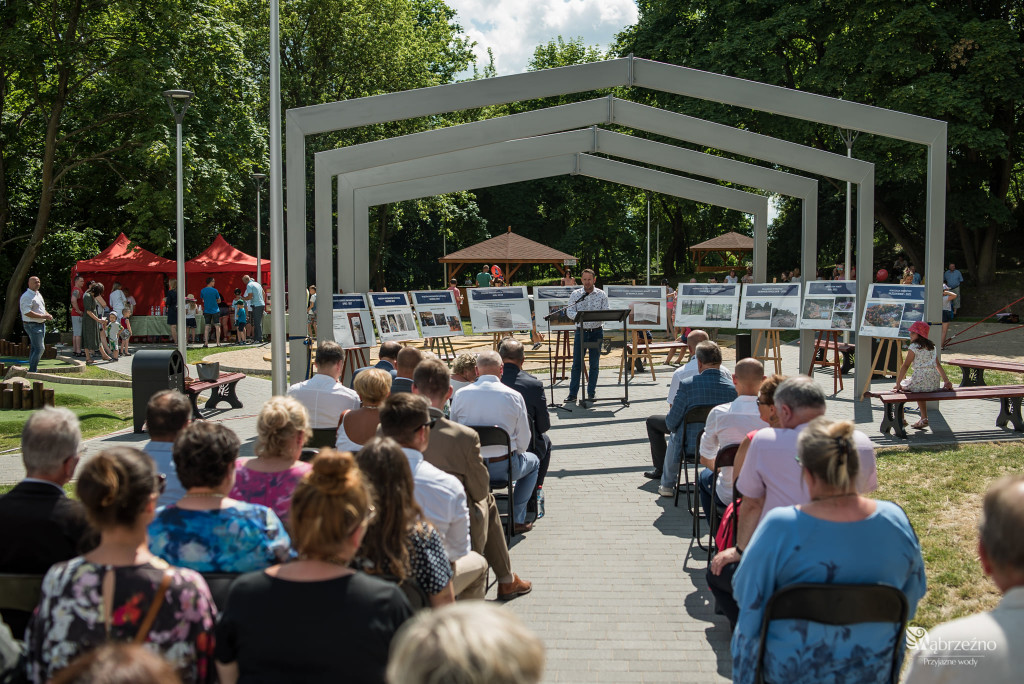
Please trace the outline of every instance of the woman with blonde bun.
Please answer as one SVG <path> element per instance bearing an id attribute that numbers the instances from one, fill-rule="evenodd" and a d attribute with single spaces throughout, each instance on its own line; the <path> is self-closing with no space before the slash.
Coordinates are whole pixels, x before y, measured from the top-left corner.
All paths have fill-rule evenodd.
<path id="1" fill-rule="evenodd" d="M 311 434 L 308 414 L 304 406 L 294 398 L 286 396 L 275 396 L 263 405 L 257 423 L 256 457 L 235 460 L 235 483 L 229 495 L 233 498 L 270 507 L 283 521 L 287 522 L 293 492 L 300 479 L 313 468 L 310 464 L 299 460 L 303 446 Z"/>
<path id="2" fill-rule="evenodd" d="M 919 543 L 905 512 L 895 503 L 861 497 L 855 489 L 860 463 L 854 440 L 854 425 L 849 421 L 834 422 L 820 416 L 809 423 L 798 439 L 797 456 L 811 503 L 774 508 L 764 516 L 743 553 L 733 580 L 734 595 L 740 610 L 732 645 L 734 682 L 755 682 L 762 619 L 768 599 L 780 588 L 800 583 L 835 584 L 884 584 L 901 590 L 907 599 L 911 619 L 925 590 L 925 576 Z M 891 647 L 901 640 L 900 625 L 881 623 L 828 625 L 801 620 L 778 620 L 770 622 L 764 648 L 764 680 L 800 683 L 854 681 L 887 682 L 892 664 Z"/>
<path id="3" fill-rule="evenodd" d="M 375 435 L 380 422 L 379 409 L 390 393 L 392 384 L 392 377 L 387 371 L 377 368 L 372 368 L 361 371 L 353 381 L 353 388 L 359 396 L 361 407 L 357 409 L 344 411 L 339 418 L 335 448 L 340 451 L 356 452 Z"/>
<path id="4" fill-rule="evenodd" d="M 35 684 L 49 682 L 57 672 L 65 668 L 78 656 L 110 641 L 144 643 L 171 663 L 185 684 L 216 681 L 212 659 L 215 610 L 206 581 L 193 570 L 173 567 L 148 551 L 147 526 L 154 517 L 157 499 L 164 483 L 147 454 L 132 448 L 118 447 L 100 452 L 82 466 L 76 488 L 89 520 L 101 533 L 101 544 L 86 555 L 53 565 L 43 580 L 41 601 L 30 622 L 26 635 L 29 680 Z"/>
<path id="5" fill-rule="evenodd" d="M 312 471 L 303 477 L 294 491 L 290 516 L 293 544 L 300 557 L 296 561 L 241 576 L 232 584 L 217 630 L 216 660 L 221 684 L 250 681 L 382 683 L 391 642 L 398 628 L 412 615 L 409 603 L 396 585 L 352 569 L 352 563 L 374 513 L 369 489 L 351 454 L 323 448 L 312 463 Z"/>

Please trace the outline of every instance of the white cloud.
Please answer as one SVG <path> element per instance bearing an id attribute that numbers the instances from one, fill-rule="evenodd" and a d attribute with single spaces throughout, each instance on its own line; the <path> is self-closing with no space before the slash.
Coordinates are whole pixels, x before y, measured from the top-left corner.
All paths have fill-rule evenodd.
<path id="1" fill-rule="evenodd" d="M 566 39 L 581 37 L 586 45 L 599 45 L 603 51 L 610 47 L 617 33 L 637 21 L 637 6 L 635 0 L 448 0 L 447 4 L 458 12 L 458 20 L 469 37 L 476 41 L 477 64 L 482 69 L 487 63 L 487 48 L 492 50 L 498 75 L 507 75 L 525 71 L 535 47 L 561 36 Z"/>

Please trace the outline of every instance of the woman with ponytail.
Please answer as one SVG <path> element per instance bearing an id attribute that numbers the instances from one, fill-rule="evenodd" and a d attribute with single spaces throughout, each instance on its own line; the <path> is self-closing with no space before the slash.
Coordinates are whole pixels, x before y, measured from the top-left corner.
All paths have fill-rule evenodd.
<path id="1" fill-rule="evenodd" d="M 46 682 L 80 655 L 108 642 L 133 642 L 148 645 L 172 664 L 185 684 L 216 681 L 212 660 L 215 611 L 207 584 L 197 572 L 171 566 L 148 551 L 147 529 L 164 483 L 147 454 L 131 448 L 117 447 L 100 452 L 82 466 L 76 489 L 91 524 L 101 532 L 100 546 L 81 557 L 53 565 L 44 578 L 41 601 L 26 632 L 29 681 L 39 684 Z"/>
<path id="2" fill-rule="evenodd" d="M 855 488 L 860 464 L 854 437 L 854 426 L 850 421 L 833 422 L 821 416 L 810 422 L 799 437 L 796 456 L 811 503 L 775 508 L 765 515 L 743 553 L 733 580 L 734 595 L 741 609 L 732 641 L 733 675 L 735 683 L 754 682 L 761 625 L 766 602 L 778 589 L 798 583 L 839 584 L 885 584 L 901 590 L 906 595 L 911 619 L 926 588 L 923 561 L 917 537 L 904 511 L 894 503 L 862 497 Z M 891 667 L 891 648 L 897 637 L 891 624 L 824 625 L 803 620 L 781 620 L 770 623 L 765 644 L 764 681 L 808 682 L 886 681 Z"/>
<path id="3" fill-rule="evenodd" d="M 351 454 L 324 448 L 312 462 L 312 471 L 303 477 L 293 493 L 290 517 L 293 545 L 299 556 L 297 561 L 241 576 L 232 584 L 217 630 L 216 664 L 222 684 L 251 681 L 383 683 L 391 640 L 400 626 L 412 615 L 409 603 L 396 585 L 352 569 L 352 562 L 375 512 L 368 487 Z"/>

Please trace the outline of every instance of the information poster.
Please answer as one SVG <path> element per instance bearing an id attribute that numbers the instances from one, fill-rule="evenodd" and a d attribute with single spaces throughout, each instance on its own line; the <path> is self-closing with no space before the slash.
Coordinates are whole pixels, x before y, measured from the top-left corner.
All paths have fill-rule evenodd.
<path id="1" fill-rule="evenodd" d="M 414 291 L 410 293 L 419 324 L 421 332 L 424 337 L 448 337 L 464 335 L 461 319 L 455 300 L 453 292 L 449 290 L 436 290 L 432 291 Z"/>
<path id="2" fill-rule="evenodd" d="M 333 294 L 333 328 L 335 341 L 343 348 L 366 348 L 376 346 L 372 319 L 365 294 Z"/>
<path id="3" fill-rule="evenodd" d="M 550 331 L 564 331 L 573 330 L 575 326 L 564 310 L 573 291 L 578 288 L 567 286 L 540 286 L 534 288 L 534 308 L 538 330 L 546 332 L 550 323 Z M 558 312 L 549 322 L 544 319 L 552 312 Z"/>
<path id="4" fill-rule="evenodd" d="M 397 341 L 419 339 L 420 337 L 416 326 L 415 317 L 407 296 L 405 292 L 385 293 L 379 293 L 373 292 L 369 294 L 371 309 L 376 323 L 379 336 L 382 341 Z"/>
<path id="5" fill-rule="evenodd" d="M 630 312 L 626 319 L 627 329 L 632 330 L 642 329 L 647 330 L 664 330 L 667 326 L 667 313 L 666 290 L 665 286 L 643 286 L 609 285 L 604 288 L 604 292 L 608 296 L 610 309 L 628 309 Z M 619 324 L 616 322 L 606 323 L 606 329 L 619 329 Z"/>
<path id="6" fill-rule="evenodd" d="M 676 294 L 675 315 L 675 326 L 680 327 L 688 327 L 733 328 L 737 326 L 739 314 L 740 288 L 739 284 L 728 284 L 680 283 Z"/>
<path id="7" fill-rule="evenodd" d="M 914 322 L 924 320 L 925 285 L 896 285 L 875 283 L 870 286 L 864 310 L 859 333 L 870 337 L 909 339 L 909 328 Z"/>
<path id="8" fill-rule="evenodd" d="M 743 284 L 743 299 L 738 327 L 745 329 L 763 329 L 792 330 L 799 329 L 799 315 L 801 308 L 801 283 L 783 284 Z"/>
<path id="9" fill-rule="evenodd" d="M 856 309 L 856 281 L 811 281 L 807 283 L 801 313 L 800 325 L 801 329 L 851 331 L 854 327 L 854 317 Z"/>
<path id="10" fill-rule="evenodd" d="M 527 330 L 532 328 L 530 304 L 525 286 L 510 286 L 508 287 L 483 287 L 467 288 L 468 305 L 470 313 L 472 329 L 475 334 Z"/>

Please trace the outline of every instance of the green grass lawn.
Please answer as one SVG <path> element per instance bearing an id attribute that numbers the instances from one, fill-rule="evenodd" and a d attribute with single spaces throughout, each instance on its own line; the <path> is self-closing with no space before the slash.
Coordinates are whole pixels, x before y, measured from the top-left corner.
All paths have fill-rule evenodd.
<path id="1" fill-rule="evenodd" d="M 83 435 L 87 439 L 109 433 L 132 426 L 132 409 L 131 392 L 130 388 L 108 387 L 85 385 L 72 385 L 46 382 L 43 386 L 55 390 L 55 405 L 68 408 L 78 415 Z M 19 448 L 22 429 L 32 410 L 10 410 L 0 413 L 0 451 Z M 114 374 L 121 380 L 125 377 Z"/>

